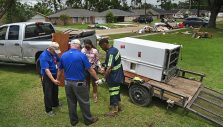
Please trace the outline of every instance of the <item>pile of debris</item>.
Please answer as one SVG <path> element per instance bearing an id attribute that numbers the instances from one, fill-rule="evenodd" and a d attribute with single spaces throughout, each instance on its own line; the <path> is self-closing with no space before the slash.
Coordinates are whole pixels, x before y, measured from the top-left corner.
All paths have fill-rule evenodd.
<path id="1" fill-rule="evenodd" d="M 141 29 L 137 32 L 139 33 L 149 33 L 154 32 L 154 28 L 150 26 L 146 26 L 148 25 L 145 26 Z"/>
<path id="2" fill-rule="evenodd" d="M 88 28 L 91 29 L 111 29 L 109 27 L 101 25 L 96 24 L 94 25 L 88 25 Z"/>
<path id="3" fill-rule="evenodd" d="M 201 27 L 199 28 L 193 28 L 193 33 L 192 37 L 194 38 L 198 38 L 196 39 L 201 38 L 212 38 L 213 34 L 210 32 L 205 31 L 201 31 Z"/>
<path id="4" fill-rule="evenodd" d="M 178 23 L 172 20 L 168 20 L 165 22 L 155 23 L 154 26 L 147 26 L 147 25 L 143 27 L 144 28 L 138 30 L 137 33 L 144 33 L 159 32 L 164 32 L 168 31 L 172 29 L 184 28 L 184 27 L 183 23 Z"/>

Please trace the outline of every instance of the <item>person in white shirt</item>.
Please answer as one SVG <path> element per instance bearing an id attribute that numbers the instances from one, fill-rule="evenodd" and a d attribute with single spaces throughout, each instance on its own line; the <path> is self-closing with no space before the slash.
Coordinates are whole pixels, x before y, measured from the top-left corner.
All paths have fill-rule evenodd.
<path id="1" fill-rule="evenodd" d="M 101 63 L 100 63 L 98 50 L 94 47 L 91 40 L 87 39 L 85 40 L 84 41 L 84 48 L 82 48 L 81 52 L 85 54 L 87 55 L 85 56 L 87 56 L 92 68 L 95 69 L 96 73 L 100 68 L 101 72 L 103 70 L 101 66 Z M 94 102 L 96 103 L 98 99 L 98 95 L 97 86 L 95 83 L 96 80 L 88 73 L 87 76 L 86 80 L 88 85 L 90 86 L 90 83 L 92 83 L 93 89 L 93 94 Z"/>

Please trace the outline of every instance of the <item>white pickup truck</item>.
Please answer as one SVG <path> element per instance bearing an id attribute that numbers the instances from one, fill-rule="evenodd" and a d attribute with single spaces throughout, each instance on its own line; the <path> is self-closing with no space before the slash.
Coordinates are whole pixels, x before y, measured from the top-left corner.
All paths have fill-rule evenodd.
<path id="1" fill-rule="evenodd" d="M 23 63 L 28 64 L 35 64 L 41 52 L 47 48 L 52 39 L 52 33 L 55 33 L 55 30 L 52 24 L 48 22 L 23 22 L 19 23 L 7 24 L 0 26 L 0 61 L 7 62 Z M 81 40 L 81 43 L 86 38 L 91 40 L 96 47 L 96 40 L 95 31 L 89 31 L 87 32 L 83 32 L 76 36 L 70 36 L 70 39 L 74 39 L 77 38 Z"/>

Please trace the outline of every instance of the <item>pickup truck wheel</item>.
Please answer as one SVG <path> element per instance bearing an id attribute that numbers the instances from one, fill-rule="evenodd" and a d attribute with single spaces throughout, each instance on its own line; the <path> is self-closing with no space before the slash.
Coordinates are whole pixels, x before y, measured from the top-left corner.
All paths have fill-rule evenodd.
<path id="1" fill-rule="evenodd" d="M 152 100 L 151 89 L 147 89 L 147 88 L 139 84 L 134 84 L 130 86 L 129 91 L 129 96 L 133 103 L 140 106 L 148 106 L 151 102 Z"/>
<path id="2" fill-rule="evenodd" d="M 38 58 L 36 61 L 36 70 L 37 74 L 41 75 L 40 74 L 40 60 Z"/>

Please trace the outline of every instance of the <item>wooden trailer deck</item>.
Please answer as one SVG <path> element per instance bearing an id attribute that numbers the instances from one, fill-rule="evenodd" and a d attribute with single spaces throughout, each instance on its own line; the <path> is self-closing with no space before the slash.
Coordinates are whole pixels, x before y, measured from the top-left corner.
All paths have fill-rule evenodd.
<path id="1" fill-rule="evenodd" d="M 191 100 L 195 95 L 200 87 L 201 87 L 202 83 L 198 81 L 193 80 L 180 77 L 173 77 L 169 82 L 165 83 L 164 83 L 149 79 L 149 78 L 138 75 L 137 74 L 126 71 L 125 72 L 125 79 L 126 83 L 130 83 L 132 78 L 136 77 L 140 77 L 142 79 L 147 83 L 152 86 L 153 90 L 153 96 L 159 97 L 160 99 L 165 100 L 170 100 L 174 101 L 175 104 L 185 107 Z"/>

